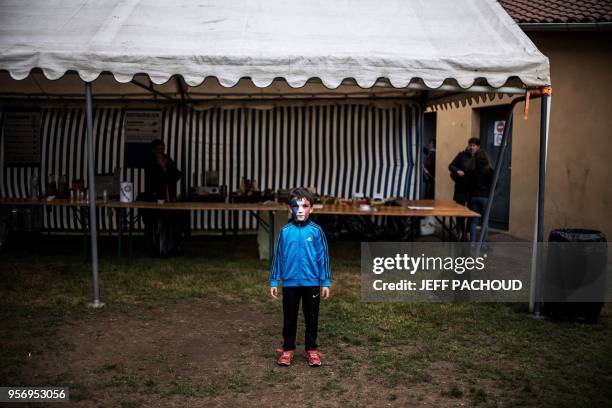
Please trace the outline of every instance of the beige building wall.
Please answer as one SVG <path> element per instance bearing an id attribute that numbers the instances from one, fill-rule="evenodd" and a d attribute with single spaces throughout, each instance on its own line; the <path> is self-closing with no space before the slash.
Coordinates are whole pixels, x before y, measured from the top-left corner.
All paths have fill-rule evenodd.
<path id="1" fill-rule="evenodd" d="M 612 98 L 612 32 L 557 32 L 535 33 L 527 32 L 535 44 L 550 60 L 553 91 L 549 140 L 545 204 L 545 235 L 553 228 L 569 227 L 576 228 L 593 228 L 604 232 L 612 241 L 612 106 L 609 102 Z M 514 113 L 509 228 L 509 233 L 520 238 L 529 239 L 533 236 L 538 171 L 540 100 L 532 100 L 528 122 L 523 119 L 523 103 L 518 104 Z M 479 134 L 478 107 L 508 103 L 509 98 L 454 109 L 438 111 L 437 120 L 436 198 L 452 198 L 453 185 L 447 167 L 456 153 L 465 147 L 468 138 Z"/>

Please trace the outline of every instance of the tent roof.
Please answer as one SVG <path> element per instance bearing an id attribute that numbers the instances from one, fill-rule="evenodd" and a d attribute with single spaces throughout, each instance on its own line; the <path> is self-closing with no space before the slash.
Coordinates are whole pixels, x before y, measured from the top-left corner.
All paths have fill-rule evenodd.
<path id="1" fill-rule="evenodd" d="M 106 0 L 101 2 L 81 0 L 16 0 L 0 2 L 0 67 L 14 79 L 24 79 L 37 67 L 48 80 L 62 78 L 66 73 L 75 72 L 85 81 L 94 81 L 103 73 L 111 73 L 119 83 L 131 82 L 135 76 L 147 76 L 153 84 L 164 84 L 177 74 L 190 86 L 204 86 L 213 76 L 221 87 L 233 87 L 246 77 L 257 87 L 268 87 L 282 80 L 290 90 L 313 83 L 333 90 L 349 82 L 355 89 L 376 87 L 382 80 L 389 88 L 403 88 L 418 83 L 432 89 L 451 82 L 467 89 L 476 83 L 499 87 L 512 82 L 531 87 L 550 85 L 549 60 L 541 53 L 495 0 L 436 0 L 432 1 L 380 0 L 325 1 L 267 0 Z"/>

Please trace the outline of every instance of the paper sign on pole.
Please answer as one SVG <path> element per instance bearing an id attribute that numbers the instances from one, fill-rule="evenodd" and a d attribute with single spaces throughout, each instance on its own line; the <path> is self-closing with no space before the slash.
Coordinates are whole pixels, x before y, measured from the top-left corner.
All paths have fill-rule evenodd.
<path id="1" fill-rule="evenodd" d="M 494 124 L 494 146 L 497 146 L 495 147 L 501 146 L 506 121 L 495 121 Z"/>

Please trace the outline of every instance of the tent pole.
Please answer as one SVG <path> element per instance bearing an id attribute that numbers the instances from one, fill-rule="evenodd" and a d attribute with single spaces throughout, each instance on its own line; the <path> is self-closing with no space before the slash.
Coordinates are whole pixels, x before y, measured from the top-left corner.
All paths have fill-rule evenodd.
<path id="1" fill-rule="evenodd" d="M 151 86 L 150 87 L 137 81 L 133 79 L 131 83 L 144 89 L 148 91 L 157 96 L 159 96 L 169 100 L 172 101 L 176 102 L 176 99 L 163 93 L 156 90 Z"/>
<path id="2" fill-rule="evenodd" d="M 538 243 L 544 242 L 544 208 L 545 186 L 548 140 L 548 131 L 550 116 L 550 96 L 546 94 L 541 94 L 540 132 L 539 161 L 539 172 L 536 215 L 536 222 L 534 241 Z M 539 245 L 534 245 L 534 261 L 531 265 L 536 267 L 532 271 L 532 280 L 535 284 L 535 288 L 531 302 L 533 305 L 533 312 L 536 317 L 539 317 L 541 313 L 541 293 L 542 260 L 540 259 L 541 253 Z"/>
<path id="3" fill-rule="evenodd" d="M 480 249 L 483 243 L 485 230 L 484 226 L 488 226 L 488 223 L 493 202 L 495 190 L 501 171 L 507 147 L 509 134 L 513 119 L 513 110 L 517 103 L 525 100 L 525 97 L 520 97 L 515 99 L 511 102 L 507 116 L 506 123 L 503 131 L 500 150 L 498 152 L 493 179 L 489 191 L 488 200 L 482 219 L 482 226 L 478 241 L 479 243 L 478 248 Z"/>
<path id="4" fill-rule="evenodd" d="M 418 182 L 418 191 L 417 195 L 418 199 L 424 199 L 424 190 L 423 186 L 424 182 L 423 177 L 423 165 L 424 161 L 423 154 L 423 149 L 424 137 L 423 132 L 424 128 L 423 124 L 424 120 L 425 109 L 422 104 L 419 109 L 419 114 L 417 130 L 418 134 L 417 136 L 418 162 L 417 172 Z"/>
<path id="5" fill-rule="evenodd" d="M 538 227 L 537 238 L 538 242 L 543 242 L 544 234 L 544 201 L 546 168 L 547 158 L 548 136 L 548 126 L 550 110 L 549 109 L 549 95 L 543 94 L 541 98 L 540 141 L 539 164 L 538 202 Z"/>
<path id="6" fill-rule="evenodd" d="M 532 255 L 530 267 L 530 290 L 529 313 L 535 313 L 534 317 L 540 317 L 539 304 L 537 314 L 535 314 L 536 291 L 536 272 L 538 268 L 537 265 L 538 243 L 537 238 L 538 225 L 537 221 L 538 215 L 537 202 L 539 202 L 539 195 L 536 190 L 536 209 L 534 217 L 535 219 L 533 232 L 532 247 Z"/>
<path id="7" fill-rule="evenodd" d="M 87 305 L 96 309 L 105 305 L 100 302 L 100 297 L 98 271 L 97 225 L 97 220 L 95 177 L 94 164 L 95 161 L 93 143 L 93 126 L 92 103 L 92 97 L 91 82 L 85 82 L 86 118 L 87 134 L 86 132 L 88 163 L 88 179 L 89 201 L 89 221 L 91 237 L 91 255 L 92 269 L 93 291 L 93 302 Z"/>

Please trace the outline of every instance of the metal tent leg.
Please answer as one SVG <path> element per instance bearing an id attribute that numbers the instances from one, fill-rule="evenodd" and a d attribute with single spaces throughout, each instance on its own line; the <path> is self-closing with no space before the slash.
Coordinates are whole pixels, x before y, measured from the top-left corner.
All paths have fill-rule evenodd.
<path id="1" fill-rule="evenodd" d="M 418 186 L 417 199 L 424 199 L 424 178 L 423 174 L 424 158 L 423 152 L 424 146 L 424 123 L 425 108 L 421 106 L 418 111 L 417 139 L 417 174 L 418 180 L 417 182 Z"/>
<path id="2" fill-rule="evenodd" d="M 95 176 L 94 163 L 95 161 L 93 143 L 92 91 L 90 82 L 85 82 L 86 121 L 87 131 L 86 136 L 88 160 L 88 179 L 89 201 L 89 221 L 91 237 L 91 252 L 92 272 L 93 294 L 93 300 L 89 307 L 98 308 L 104 306 L 100 301 L 99 279 L 98 268 L 97 226 L 96 192 L 95 185 Z"/>
<path id="3" fill-rule="evenodd" d="M 275 219 L 276 211 L 269 211 L 269 216 L 270 216 L 268 225 L 269 233 L 269 264 L 270 268 L 272 268 L 275 252 Z"/>
<path id="4" fill-rule="evenodd" d="M 548 134 L 550 115 L 550 96 L 546 94 L 542 94 L 541 99 L 540 132 L 539 161 L 539 173 L 537 197 L 536 213 L 534 229 L 534 241 L 531 278 L 533 288 L 530 301 L 530 309 L 537 318 L 541 313 L 541 278 L 543 266 L 538 243 L 544 242 L 544 209 L 545 185 L 547 158 L 548 138 Z"/>

